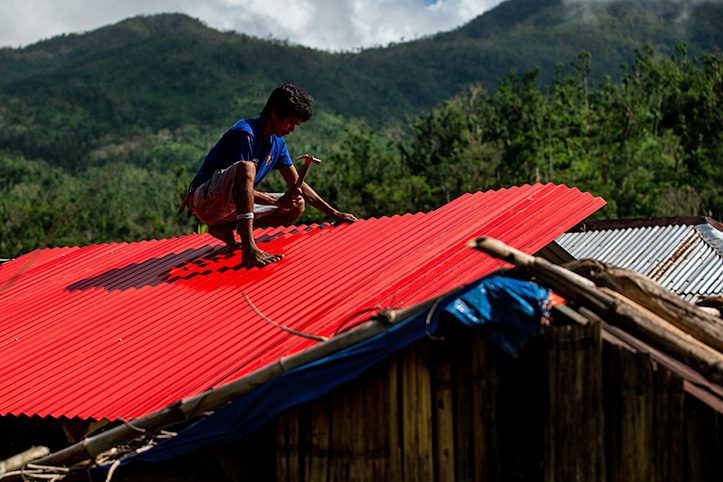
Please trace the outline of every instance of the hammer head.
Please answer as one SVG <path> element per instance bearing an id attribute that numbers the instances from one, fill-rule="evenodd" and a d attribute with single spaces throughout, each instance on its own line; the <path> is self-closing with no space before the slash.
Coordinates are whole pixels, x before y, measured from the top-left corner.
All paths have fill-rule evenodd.
<path id="1" fill-rule="evenodd" d="M 296 162 L 297 161 L 304 159 L 306 165 L 313 163 L 317 164 L 317 165 L 321 163 L 321 160 L 313 157 L 308 154 L 306 154 L 296 158 Z"/>

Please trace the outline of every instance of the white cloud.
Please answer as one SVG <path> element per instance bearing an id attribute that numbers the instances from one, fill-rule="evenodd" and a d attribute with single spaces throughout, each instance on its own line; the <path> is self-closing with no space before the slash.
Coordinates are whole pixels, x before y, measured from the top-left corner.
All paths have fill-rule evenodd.
<path id="1" fill-rule="evenodd" d="M 185 13 L 201 20 L 212 28 L 235 31 L 258 37 L 287 40 L 293 43 L 331 51 L 352 50 L 356 48 L 383 45 L 403 39 L 409 40 L 459 26 L 499 4 L 504 0 L 438 0 L 433 3 L 429 0 L 205 0 L 201 2 L 197 0 L 111 0 L 0 0 L 0 46 L 18 47 L 65 33 L 77 33 L 91 30 L 141 14 L 147 15 L 159 13 Z"/>

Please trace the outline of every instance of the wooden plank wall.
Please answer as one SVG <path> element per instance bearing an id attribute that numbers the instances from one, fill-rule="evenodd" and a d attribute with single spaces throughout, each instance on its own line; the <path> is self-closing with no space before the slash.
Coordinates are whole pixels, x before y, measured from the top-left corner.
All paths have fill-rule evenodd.
<path id="1" fill-rule="evenodd" d="M 684 409 L 685 417 L 685 423 L 684 427 L 686 444 L 684 458 L 684 478 L 678 480 L 686 480 L 686 482 L 713 481 L 719 481 L 723 480 L 723 441 L 723 418 L 720 413 L 715 412 L 698 400 L 686 396 Z"/>
<path id="2" fill-rule="evenodd" d="M 605 462 L 602 363 L 602 349 L 600 325 L 590 325 L 579 327 L 565 326 L 556 329 L 546 337 L 546 346 L 542 352 L 546 359 L 545 367 L 546 393 L 544 435 L 544 481 L 563 481 L 606 482 Z"/>
<path id="3" fill-rule="evenodd" d="M 373 368 L 357 380 L 339 387 L 320 399 L 291 408 L 279 416 L 277 428 L 277 480 L 294 481 L 316 481 L 337 480 L 341 481 L 398 480 L 404 466 L 401 449 L 400 416 L 411 417 L 399 410 L 397 363 L 388 361 Z M 429 439 L 432 434 L 428 431 L 418 434 L 419 444 Z M 413 445 L 409 455 L 415 457 L 424 451 Z M 412 444 L 414 439 L 405 442 Z"/>
<path id="4" fill-rule="evenodd" d="M 683 430 L 684 423 L 683 408 L 684 393 L 682 380 L 663 368 L 652 364 L 646 354 L 634 353 L 621 346 L 606 344 L 604 354 L 605 412 L 606 417 L 607 463 L 610 482 L 637 480 L 641 482 L 650 482 L 662 480 L 686 480 L 683 475 L 683 456 L 685 444 Z"/>
<path id="5" fill-rule="evenodd" d="M 323 398 L 288 410 L 278 418 L 276 479 L 280 481 L 535 481 L 625 481 L 684 480 L 691 471 L 683 450 L 689 444 L 684 423 L 684 397 L 681 380 L 651 363 L 648 357 L 606 343 L 604 352 L 599 325 L 557 327 L 535 341 L 518 360 L 510 357 L 462 327 L 451 329 L 444 341 L 423 340 L 404 349 L 354 381 L 335 388 Z"/>

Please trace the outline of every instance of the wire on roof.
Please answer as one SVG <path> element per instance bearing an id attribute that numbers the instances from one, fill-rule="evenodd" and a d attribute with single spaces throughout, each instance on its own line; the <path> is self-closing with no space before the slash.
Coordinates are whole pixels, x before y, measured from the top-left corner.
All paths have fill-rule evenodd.
<path id="1" fill-rule="evenodd" d="M 242 292 L 243 296 L 249 305 L 255 312 L 259 316 L 264 320 L 276 327 L 294 335 L 295 335 L 321 342 L 328 341 L 329 339 L 325 337 L 313 335 L 297 331 L 281 325 L 273 321 L 261 313 L 255 306 L 250 299 L 246 294 Z"/>

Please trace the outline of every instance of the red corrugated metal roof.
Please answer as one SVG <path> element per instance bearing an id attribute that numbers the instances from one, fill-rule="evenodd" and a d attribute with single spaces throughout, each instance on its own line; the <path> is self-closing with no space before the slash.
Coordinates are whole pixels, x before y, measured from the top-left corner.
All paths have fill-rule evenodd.
<path id="1" fill-rule="evenodd" d="M 242 296 L 244 292 L 264 315 L 285 327 L 330 338 L 348 319 L 367 309 L 408 306 L 446 292 L 495 271 L 502 263 L 478 251 L 463 247 L 466 240 L 481 235 L 492 236 L 531 254 L 601 207 L 605 200 L 564 186 L 536 185 L 465 195 L 433 212 L 364 220 L 351 225 L 286 227 L 255 230 L 255 236 L 263 250 L 287 255 L 282 261 L 262 268 L 243 269 L 240 253 L 227 254 L 210 235 L 192 235 L 174 239 L 38 250 L 0 266 L 0 365 L 4 377 L 0 389 L 0 414 L 78 417 L 97 419 L 130 419 L 148 414 L 173 402 L 233 380 L 318 342 L 283 332 L 257 316 Z"/>

